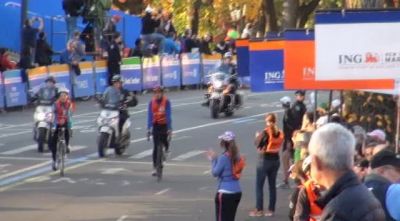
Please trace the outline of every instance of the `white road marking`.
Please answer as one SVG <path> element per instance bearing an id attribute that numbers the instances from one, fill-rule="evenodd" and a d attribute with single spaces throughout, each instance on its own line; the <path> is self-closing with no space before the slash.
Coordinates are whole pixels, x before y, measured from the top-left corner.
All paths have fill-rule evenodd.
<path id="1" fill-rule="evenodd" d="M 153 149 L 149 149 L 147 150 L 137 154 L 130 157 L 128 158 L 133 159 L 142 159 L 151 155 L 152 155 L 153 151 Z"/>
<path id="2" fill-rule="evenodd" d="M 130 184 L 130 182 L 126 180 L 123 180 L 122 185 L 123 186 L 129 186 Z"/>
<path id="3" fill-rule="evenodd" d="M 173 142 L 187 139 L 191 138 L 193 136 L 183 136 L 179 137 L 177 137 L 175 138 L 174 136 L 172 140 Z"/>
<path id="4" fill-rule="evenodd" d="M 71 178 L 65 177 L 63 177 L 52 181 L 52 183 L 67 182 L 71 184 L 75 184 L 77 182 Z"/>
<path id="5" fill-rule="evenodd" d="M 206 153 L 206 151 L 202 150 L 193 150 L 195 151 L 191 151 L 181 155 L 172 159 L 174 161 L 183 161 L 190 158 L 201 154 Z"/>
<path id="6" fill-rule="evenodd" d="M 5 155 L 13 155 L 28 151 L 33 150 L 37 148 L 37 144 L 34 144 L 30 145 L 22 147 L 7 151 L 0 153 L 0 154 Z"/>
<path id="7" fill-rule="evenodd" d="M 23 168 L 19 170 L 14 171 L 10 173 L 4 174 L 0 176 L 0 180 L 4 179 L 5 178 L 13 176 L 18 174 L 21 173 L 31 170 L 35 170 L 34 169 L 42 167 L 49 164 L 51 162 L 49 161 L 45 161 L 47 162 L 40 163 L 29 167 Z"/>
<path id="8" fill-rule="evenodd" d="M 100 173 L 106 175 L 111 175 L 116 174 L 120 172 L 127 171 L 125 168 L 104 168 L 99 170 L 103 171 Z"/>
<path id="9" fill-rule="evenodd" d="M 129 217 L 127 215 L 123 215 L 116 221 L 123 221 L 127 218 Z"/>
<path id="10" fill-rule="evenodd" d="M 0 164 L 0 168 L 4 168 L 10 166 L 12 164 Z"/>
<path id="11" fill-rule="evenodd" d="M 203 175 L 207 175 L 211 174 L 211 169 L 209 170 L 207 170 L 203 172 Z"/>
<path id="12" fill-rule="evenodd" d="M 164 194 L 169 191 L 170 191 L 170 188 L 166 188 L 166 189 L 160 191 L 154 194 L 155 195 L 160 195 Z"/>

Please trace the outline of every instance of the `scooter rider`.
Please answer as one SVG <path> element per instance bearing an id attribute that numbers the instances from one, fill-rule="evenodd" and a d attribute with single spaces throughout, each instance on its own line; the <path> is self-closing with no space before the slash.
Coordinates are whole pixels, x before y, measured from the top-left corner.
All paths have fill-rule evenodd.
<path id="1" fill-rule="evenodd" d="M 138 102 L 136 96 L 131 92 L 129 92 L 122 87 L 123 83 L 120 75 L 114 75 L 111 80 L 113 84 L 106 89 L 100 102 L 102 106 L 102 108 L 114 110 L 119 110 L 119 131 L 120 133 L 125 122 L 129 117 L 129 114 L 127 108 L 136 106 Z"/>
<path id="2" fill-rule="evenodd" d="M 54 77 L 53 76 L 49 76 L 45 81 L 45 86 L 39 89 L 39 90 L 34 96 L 34 100 L 38 100 L 39 104 L 40 105 L 44 105 L 48 106 L 53 105 L 57 98 L 57 94 L 58 94 L 56 86 L 56 81 Z"/>
<path id="3" fill-rule="evenodd" d="M 231 52 L 226 52 L 223 57 L 221 64 L 217 67 L 215 71 L 225 73 L 226 75 L 226 77 L 224 78 L 228 79 L 228 83 L 231 84 L 233 84 L 235 86 L 235 90 L 239 87 L 239 83 L 235 75 L 237 72 L 237 68 L 235 64 L 233 62 L 233 56 Z"/>

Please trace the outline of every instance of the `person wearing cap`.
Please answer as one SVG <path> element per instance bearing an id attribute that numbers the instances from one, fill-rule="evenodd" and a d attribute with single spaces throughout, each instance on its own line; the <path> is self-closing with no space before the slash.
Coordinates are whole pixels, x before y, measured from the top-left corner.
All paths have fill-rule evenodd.
<path id="1" fill-rule="evenodd" d="M 259 155 L 259 161 L 257 165 L 256 176 L 256 207 L 254 210 L 250 211 L 249 216 L 254 217 L 267 216 L 269 217 L 274 215 L 276 202 L 276 181 L 278 172 L 280 165 L 280 159 L 279 154 L 282 144 L 284 140 L 284 135 L 282 131 L 278 128 L 277 123 L 277 116 L 271 113 L 266 116 L 265 120 L 266 126 L 263 132 L 256 132 L 255 144 Z M 269 187 L 269 202 L 268 211 L 264 213 L 264 185 L 267 177 L 268 181 Z"/>
<path id="2" fill-rule="evenodd" d="M 304 103 L 305 97 L 305 93 L 307 93 L 303 90 L 299 90 L 295 92 L 296 97 L 296 101 L 291 108 L 293 116 L 293 125 L 295 130 L 297 130 L 301 129 L 303 118 L 303 117 L 306 112 L 307 111 L 306 106 Z"/>
<path id="3" fill-rule="evenodd" d="M 370 190 L 380 202 L 385 211 L 387 221 L 400 220 L 400 156 L 398 156 L 394 153 L 388 150 L 383 150 L 378 153 L 374 155 L 370 163 L 371 173 L 365 177 L 364 183 Z"/>
<path id="4" fill-rule="evenodd" d="M 156 29 L 160 26 L 161 20 L 162 15 L 160 13 L 159 16 L 155 10 L 153 10 L 149 5 L 145 10 L 145 14 L 142 18 L 142 24 L 141 37 L 143 41 L 143 47 L 142 51 L 148 56 L 149 56 L 149 45 L 153 43 L 156 43 L 158 47 L 160 55 L 161 54 L 162 54 L 164 46 L 164 37 L 162 34 L 156 33 Z"/>
<path id="5" fill-rule="evenodd" d="M 39 104 L 40 105 L 44 105 L 49 106 L 53 105 L 57 98 L 58 92 L 57 94 L 56 82 L 55 78 L 53 76 L 49 76 L 45 81 L 45 83 L 44 87 L 41 87 L 37 93 L 33 96 L 33 100 L 38 100 Z"/>
<path id="6" fill-rule="evenodd" d="M 54 105 L 55 121 L 55 128 L 54 132 L 52 136 L 52 141 L 50 147 L 52 154 L 53 163 L 52 164 L 52 168 L 55 172 L 58 167 L 56 159 L 57 153 L 57 149 L 58 135 L 60 128 L 65 128 L 65 140 L 67 149 L 65 153 L 69 153 L 70 151 L 69 147 L 70 133 L 72 126 L 71 115 L 72 117 L 72 104 L 69 98 L 69 90 L 66 88 L 62 88 L 58 91 L 59 93 L 59 97 Z"/>
<path id="7" fill-rule="evenodd" d="M 370 161 L 374 155 L 375 155 L 382 150 L 387 149 L 388 147 L 388 143 L 386 140 L 386 136 L 385 132 L 379 129 L 377 129 L 369 133 L 367 133 L 367 136 L 364 147 L 363 146 L 362 152 L 366 159 Z"/>
<path id="8" fill-rule="evenodd" d="M 226 131 L 221 135 L 217 137 L 220 141 L 220 146 L 223 150 L 223 153 L 218 156 L 214 151 L 210 150 L 207 154 L 209 159 L 212 163 L 212 168 L 211 172 L 213 176 L 218 178 L 217 191 L 215 198 L 215 203 L 216 221 L 234 221 L 237 209 L 241 199 L 242 193 L 240 185 L 239 179 L 235 178 L 233 171 L 234 164 L 238 163 L 240 156 L 239 150 L 236 144 L 235 139 L 235 134 L 230 131 Z"/>
<path id="9" fill-rule="evenodd" d="M 122 87 L 123 85 L 122 77 L 119 75 L 114 75 L 111 80 L 113 84 L 107 88 L 104 93 L 100 101 L 102 108 L 106 109 L 115 110 L 119 110 L 119 131 L 121 132 L 123 126 L 125 122 L 129 117 L 128 107 L 132 107 L 136 106 L 138 102 L 136 97 L 133 93 L 126 90 Z"/>
<path id="10" fill-rule="evenodd" d="M 107 49 L 108 57 L 107 56 L 107 61 L 108 79 L 109 85 L 112 85 L 112 80 L 113 76 L 118 75 L 120 75 L 121 69 L 120 71 L 120 67 L 122 62 L 121 50 L 122 40 L 121 34 L 117 32 L 114 36 L 113 40 L 112 41 L 109 45 Z"/>
<path id="11" fill-rule="evenodd" d="M 169 141 L 171 137 L 172 133 L 171 103 L 170 102 L 166 95 L 164 95 L 164 89 L 161 85 L 153 89 L 154 95 L 148 105 L 147 130 L 148 130 L 147 135 L 148 137 L 153 136 L 153 145 L 154 143 L 153 152 L 153 170 L 152 175 L 155 176 L 156 172 L 155 167 L 156 169 L 157 150 L 158 142 L 162 142 L 165 148 L 166 159 L 168 157 L 170 152 L 169 149 Z"/>
<path id="12" fill-rule="evenodd" d="M 302 176 L 298 178 L 302 181 L 301 182 L 295 207 L 295 211 L 293 217 L 293 221 L 314 221 L 318 220 L 322 213 L 322 208 L 315 203 L 321 196 L 322 190 L 310 176 L 310 171 L 311 157 L 309 156 L 303 160 L 297 163 L 301 163 L 300 169 L 303 174 L 300 173 Z"/>
<path id="13" fill-rule="evenodd" d="M 319 207 L 324 209 L 318 221 L 340 221 L 344 220 L 359 221 L 385 221 L 385 216 L 384 211 L 378 200 L 374 196 L 361 182 L 357 176 L 353 171 L 355 150 L 355 139 L 353 134 L 347 129 L 339 124 L 333 123 L 329 123 L 315 130 L 312 136 L 309 145 L 309 153 L 311 157 L 311 169 L 310 176 L 320 187 L 326 191 L 316 202 Z"/>

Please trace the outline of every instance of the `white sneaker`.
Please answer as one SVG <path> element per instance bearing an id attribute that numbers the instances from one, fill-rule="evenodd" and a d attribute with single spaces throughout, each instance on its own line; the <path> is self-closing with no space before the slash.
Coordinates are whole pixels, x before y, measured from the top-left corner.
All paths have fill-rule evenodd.
<path id="1" fill-rule="evenodd" d="M 57 171 L 58 167 L 56 162 L 54 161 L 53 160 L 52 167 L 53 171 Z"/>
<path id="2" fill-rule="evenodd" d="M 152 174 L 152 176 L 156 176 L 157 174 L 156 169 L 153 169 Z"/>

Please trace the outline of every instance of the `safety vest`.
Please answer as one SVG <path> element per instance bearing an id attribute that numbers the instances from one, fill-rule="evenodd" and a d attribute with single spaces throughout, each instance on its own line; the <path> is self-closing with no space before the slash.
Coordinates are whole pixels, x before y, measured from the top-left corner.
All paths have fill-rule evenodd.
<path id="1" fill-rule="evenodd" d="M 268 141 L 266 144 L 265 148 L 264 148 L 266 153 L 279 153 L 281 146 L 284 140 L 284 136 L 283 132 L 279 130 L 279 134 L 278 137 L 275 137 L 271 129 L 269 127 L 265 129 L 265 132 L 268 136 Z"/>
<path id="2" fill-rule="evenodd" d="M 156 100 L 158 99 L 154 97 L 152 101 L 152 105 L 151 105 L 153 116 L 153 124 L 158 124 L 163 125 L 167 124 L 166 113 L 167 98 L 164 96 L 163 96 L 160 103 Z"/>
<path id="3" fill-rule="evenodd" d="M 316 204 L 316 201 L 318 197 L 314 190 L 315 189 L 315 185 L 313 184 L 312 180 L 307 180 L 309 181 L 305 182 L 303 186 L 304 186 L 306 192 L 310 207 L 310 221 L 318 221 L 322 213 L 322 209 Z"/>

